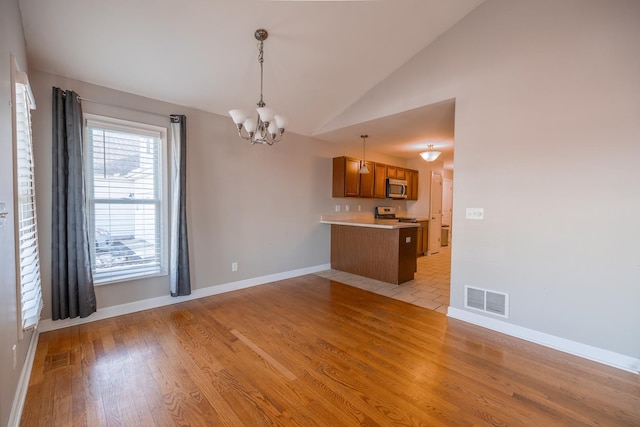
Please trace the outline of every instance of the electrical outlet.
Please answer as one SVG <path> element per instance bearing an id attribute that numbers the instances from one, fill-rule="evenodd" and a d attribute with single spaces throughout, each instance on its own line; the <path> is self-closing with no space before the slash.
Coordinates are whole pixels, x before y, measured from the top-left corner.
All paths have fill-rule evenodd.
<path id="1" fill-rule="evenodd" d="M 349 205 L 345 205 L 345 212 L 349 212 L 350 211 L 350 207 Z"/>
<path id="2" fill-rule="evenodd" d="M 479 220 L 483 220 L 484 218 L 484 209 L 482 208 L 466 208 L 466 219 Z"/>
<path id="3" fill-rule="evenodd" d="M 361 210 L 361 205 L 358 205 L 357 209 L 359 213 Z"/>
<path id="4" fill-rule="evenodd" d="M 233 272 L 239 271 L 238 270 L 238 264 L 237 262 L 233 262 L 231 266 L 232 273 Z"/>
<path id="5" fill-rule="evenodd" d="M 17 366 L 17 351 L 16 344 L 14 344 L 12 348 L 13 366 L 13 370 L 15 370 Z"/>
<path id="6" fill-rule="evenodd" d="M 340 205 L 335 205 L 335 212 L 340 212 L 341 208 Z"/>

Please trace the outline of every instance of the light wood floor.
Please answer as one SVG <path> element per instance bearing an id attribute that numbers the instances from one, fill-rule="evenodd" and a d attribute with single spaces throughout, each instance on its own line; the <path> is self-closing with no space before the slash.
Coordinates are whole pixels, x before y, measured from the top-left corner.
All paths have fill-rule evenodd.
<path id="1" fill-rule="evenodd" d="M 640 377 L 447 318 L 443 314 L 313 275 L 284 281 L 41 334 L 23 414 L 21 426 L 267 426 L 396 426 L 640 426 Z"/>

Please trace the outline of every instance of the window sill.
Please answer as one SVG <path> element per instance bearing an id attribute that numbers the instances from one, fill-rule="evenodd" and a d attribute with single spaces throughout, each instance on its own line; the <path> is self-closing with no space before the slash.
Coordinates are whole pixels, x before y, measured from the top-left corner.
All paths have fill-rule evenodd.
<path id="1" fill-rule="evenodd" d="M 136 275 L 123 276 L 110 279 L 105 279 L 98 281 L 94 280 L 94 287 L 96 287 L 113 284 L 133 281 L 137 281 L 151 279 L 155 278 L 160 277 L 168 276 L 168 272 L 164 271 L 159 272 L 150 274 Z"/>

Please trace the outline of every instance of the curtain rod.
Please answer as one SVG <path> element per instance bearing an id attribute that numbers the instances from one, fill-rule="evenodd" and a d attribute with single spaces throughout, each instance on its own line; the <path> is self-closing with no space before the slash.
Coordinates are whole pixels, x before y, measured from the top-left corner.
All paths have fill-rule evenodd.
<path id="1" fill-rule="evenodd" d="M 100 101 L 84 97 L 78 96 L 78 100 L 82 101 L 86 101 L 92 103 L 118 108 L 125 109 L 132 111 L 148 114 L 159 116 L 170 119 L 171 114 L 163 114 L 155 112 L 148 111 L 140 109 L 113 104 Z"/>

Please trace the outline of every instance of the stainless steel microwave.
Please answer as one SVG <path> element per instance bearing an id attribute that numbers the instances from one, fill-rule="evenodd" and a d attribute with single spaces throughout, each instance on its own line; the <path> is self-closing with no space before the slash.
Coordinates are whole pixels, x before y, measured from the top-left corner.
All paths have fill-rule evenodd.
<path id="1" fill-rule="evenodd" d="M 402 180 L 390 178 L 387 178 L 386 193 L 386 198 L 399 199 L 407 199 L 407 180 Z"/>

